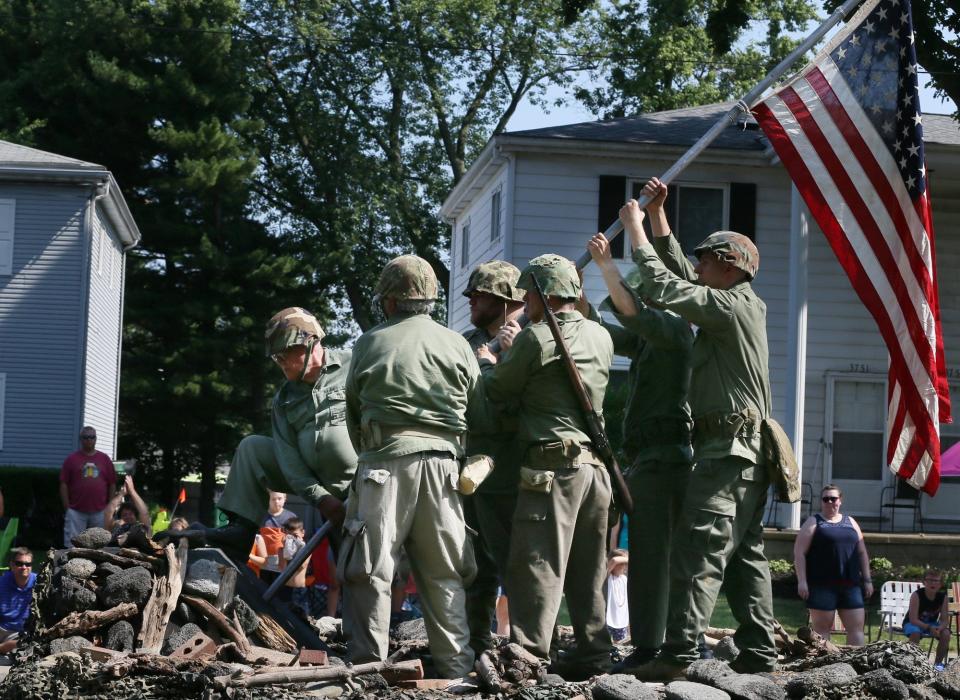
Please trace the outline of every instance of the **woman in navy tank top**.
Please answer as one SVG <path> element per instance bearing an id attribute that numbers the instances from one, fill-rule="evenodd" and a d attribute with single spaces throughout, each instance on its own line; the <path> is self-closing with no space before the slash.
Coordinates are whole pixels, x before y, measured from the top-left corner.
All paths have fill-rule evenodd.
<path id="1" fill-rule="evenodd" d="M 868 556 L 860 528 L 851 516 L 841 514 L 842 492 L 837 486 L 830 484 L 823 488 L 821 495 L 821 512 L 807 519 L 798 534 L 794 549 L 794 560 L 798 581 L 798 593 L 806 602 L 814 631 L 827 639 L 837 611 L 847 633 L 847 644 L 860 647 L 864 641 L 864 592 L 868 599 L 873 593 Z"/>

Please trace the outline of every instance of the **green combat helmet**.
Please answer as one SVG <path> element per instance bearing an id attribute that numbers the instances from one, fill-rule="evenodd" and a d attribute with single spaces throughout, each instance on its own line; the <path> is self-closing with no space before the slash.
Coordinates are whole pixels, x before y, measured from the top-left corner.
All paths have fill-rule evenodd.
<path id="1" fill-rule="evenodd" d="M 694 249 L 694 256 L 698 257 L 705 252 L 711 252 L 715 254 L 721 259 L 744 271 L 747 275 L 748 280 L 753 280 L 758 270 L 760 258 L 758 250 L 753 242 L 749 238 L 742 234 L 730 231 L 717 231 L 710 235 Z"/>
<path id="2" fill-rule="evenodd" d="M 300 307 L 288 307 L 276 313 L 266 324 L 265 337 L 266 356 L 271 357 L 290 347 L 298 345 L 311 345 L 323 338 L 325 334 L 319 323 L 313 314 Z"/>
<path id="3" fill-rule="evenodd" d="M 438 293 L 438 283 L 436 275 L 429 263 L 425 260 L 415 255 L 402 255 L 391 260 L 383 269 L 375 289 L 375 294 L 382 299 L 391 297 L 397 300 L 421 300 L 432 301 L 437 299 Z"/>
<path id="4" fill-rule="evenodd" d="M 524 293 L 516 287 L 520 274 L 520 270 L 509 262 L 494 260 L 479 265 L 471 274 L 466 287 L 462 295 L 468 297 L 475 293 L 487 293 L 509 302 L 523 302 Z"/>
<path id="5" fill-rule="evenodd" d="M 526 290 L 534 289 L 532 278 L 535 276 L 544 294 L 565 299 L 579 299 L 582 286 L 574 263 L 558 254 L 544 254 L 531 260 L 521 274 L 517 287 Z"/>

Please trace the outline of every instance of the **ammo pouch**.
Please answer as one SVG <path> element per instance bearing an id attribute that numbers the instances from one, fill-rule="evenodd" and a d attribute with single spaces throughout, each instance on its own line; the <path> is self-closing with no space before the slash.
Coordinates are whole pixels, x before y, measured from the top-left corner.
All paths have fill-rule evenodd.
<path id="1" fill-rule="evenodd" d="M 771 482 L 775 489 L 778 501 L 789 503 L 794 503 L 800 500 L 801 490 L 799 468 L 789 438 L 779 423 L 770 417 L 761 422 L 761 450 L 766 462 Z"/>
<path id="2" fill-rule="evenodd" d="M 523 490 L 531 491 L 548 494 L 552 491 L 552 487 L 556 472 L 526 467 L 520 467 L 520 480 L 519 487 Z"/>
<path id="3" fill-rule="evenodd" d="M 695 419 L 694 424 L 694 442 L 709 439 L 721 439 L 732 440 L 739 437 L 749 438 L 756 435 L 761 429 L 759 412 L 749 408 L 735 413 L 719 412 L 708 413 Z"/>

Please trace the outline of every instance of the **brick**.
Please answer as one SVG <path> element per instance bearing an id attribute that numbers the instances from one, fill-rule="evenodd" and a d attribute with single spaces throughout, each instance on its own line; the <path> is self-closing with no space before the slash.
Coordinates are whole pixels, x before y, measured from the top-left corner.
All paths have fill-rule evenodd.
<path id="1" fill-rule="evenodd" d="M 395 687 L 427 690 L 445 690 L 449 687 L 458 683 L 459 679 L 423 679 L 419 680 L 400 680 L 394 683 Z"/>
<path id="2" fill-rule="evenodd" d="M 327 652 L 322 650 L 306 649 L 301 649 L 299 656 L 299 664 L 302 666 L 326 666 L 328 663 L 328 659 Z"/>
<path id="3" fill-rule="evenodd" d="M 122 656 L 126 656 L 126 654 L 112 649 L 94 646 L 89 647 L 83 647 L 82 652 L 89 655 L 93 661 L 107 661 Z"/>
<path id="4" fill-rule="evenodd" d="M 214 640 L 201 632 L 196 634 L 179 647 L 172 652 L 169 657 L 188 659 L 197 658 L 201 656 L 212 656 L 216 654 L 218 646 Z"/>

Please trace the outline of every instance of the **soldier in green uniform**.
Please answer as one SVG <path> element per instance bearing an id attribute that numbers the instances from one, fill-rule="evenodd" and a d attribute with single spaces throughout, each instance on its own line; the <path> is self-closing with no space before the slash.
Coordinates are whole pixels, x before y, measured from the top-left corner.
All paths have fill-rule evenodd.
<path id="1" fill-rule="evenodd" d="M 605 544 L 611 496 L 610 479 L 601 459 L 591 445 L 579 403 L 548 326 L 543 321 L 544 309 L 533 287 L 533 276 L 537 279 L 561 325 L 561 331 L 595 407 L 602 407 L 614 347 L 607 331 L 574 309 L 582 289 L 574 264 L 558 255 L 543 255 L 531 260 L 517 284 L 526 294 L 527 315 L 533 323 L 517 334 L 509 350 L 499 360 L 482 345 L 478 351 L 485 389 L 490 400 L 499 403 L 519 402 L 519 439 L 524 445 L 517 506 L 512 526 L 507 581 L 512 639 L 537 656 L 547 658 L 562 597 L 565 593 L 577 644 L 576 653 L 554 668 L 570 680 L 609 670 L 610 637 L 605 625 L 604 589 L 606 552 Z"/>
<path id="2" fill-rule="evenodd" d="M 417 256 L 407 255 L 393 259 L 383 269 L 375 291 L 388 319 L 362 335 L 356 343 L 347 384 L 347 421 L 351 437 L 359 453 L 359 465 L 348 508 L 344 540 L 338 563 L 338 574 L 344 589 L 344 624 L 351 662 L 382 661 L 387 655 L 392 582 L 401 546 L 405 548 L 421 599 L 430 648 L 436 668 L 443 677 L 461 677 L 473 670 L 474 654 L 469 645 L 464 588 L 474 576 L 475 565 L 467 537 L 457 482 L 466 433 L 468 408 L 482 407 L 479 368 L 465 338 L 433 321 L 430 316 L 439 289 L 431 265 Z"/>
<path id="3" fill-rule="evenodd" d="M 679 530 L 689 534 L 678 540 L 671 558 L 670 601 L 665 642 L 658 658 L 632 671 L 643 680 L 667 680 L 680 674 L 697 657 L 697 636 L 707 628 L 722 583 L 738 627 L 734 640 L 741 653 L 731 666 L 742 672 L 771 671 L 778 657 L 774 643 L 770 574 L 762 543 L 762 520 L 769 480 L 760 442 L 760 423 L 771 411 L 765 305 L 750 286 L 759 266 L 759 252 L 747 236 L 727 231 L 714 232 L 695 248 L 696 267 L 687 261 L 675 237 L 671 235 L 663 209 L 666 187 L 654 179 L 644 189 L 652 198 L 649 208 L 655 241 L 651 246 L 641 226 L 642 212 L 633 199 L 619 213 L 631 240 L 645 294 L 697 326 L 689 400 L 694 422 L 693 441 L 695 464 L 689 483 Z"/>
<path id="4" fill-rule="evenodd" d="M 477 575 L 467 590 L 467 613 L 472 648 L 478 654 L 492 647 L 494 642 L 491 630 L 495 609 L 498 585 L 505 582 L 511 523 L 516 504 L 522 449 L 516 438 L 516 407 L 499 410 L 495 429 L 489 432 L 479 431 L 471 427 L 467 448 L 468 456 L 484 454 L 492 457 L 495 469 L 473 494 L 463 499 L 466 523 L 478 532 L 474 548 L 477 565 Z M 523 314 L 523 292 L 515 287 L 521 271 L 508 262 L 496 260 L 480 264 L 471 274 L 463 294 L 470 299 L 471 322 L 475 327 L 463 334 L 473 350 L 490 342 L 502 327 L 517 320 Z"/>
<path id="5" fill-rule="evenodd" d="M 693 335 L 690 325 L 675 313 L 652 306 L 643 300 L 636 286 L 625 282 L 611 256 L 609 242 L 601 233 L 589 240 L 588 249 L 601 272 L 609 293 L 601 308 L 611 312 L 620 325 L 608 323 L 590 306 L 588 314 L 610 332 L 616 354 L 630 358 L 627 400 L 623 418 L 623 449 L 629 469 L 627 479 L 634 505 L 634 515 L 628 519 L 629 544 L 628 601 L 632 654 L 614 667 L 614 671 L 623 672 L 652 659 L 663 641 L 666 623 L 669 587 L 669 560 L 692 462 L 690 410 L 687 403 Z"/>
<path id="6" fill-rule="evenodd" d="M 204 543 L 220 547 L 245 563 L 262 519 L 268 508 L 268 491 L 295 493 L 317 508 L 325 518 L 339 524 L 344 518 L 343 500 L 356 469 L 357 457 L 346 428 L 345 383 L 350 364 L 351 352 L 326 349 L 321 344 L 324 332 L 313 314 L 299 307 L 289 307 L 275 314 L 265 326 L 265 353 L 281 368 L 286 380 L 272 400 L 272 437 L 257 435 L 247 436 L 239 443 L 218 507 L 227 514 L 229 525 L 214 529 L 194 523 L 188 530 L 163 532 L 171 538 L 186 537 L 196 544 Z"/>

